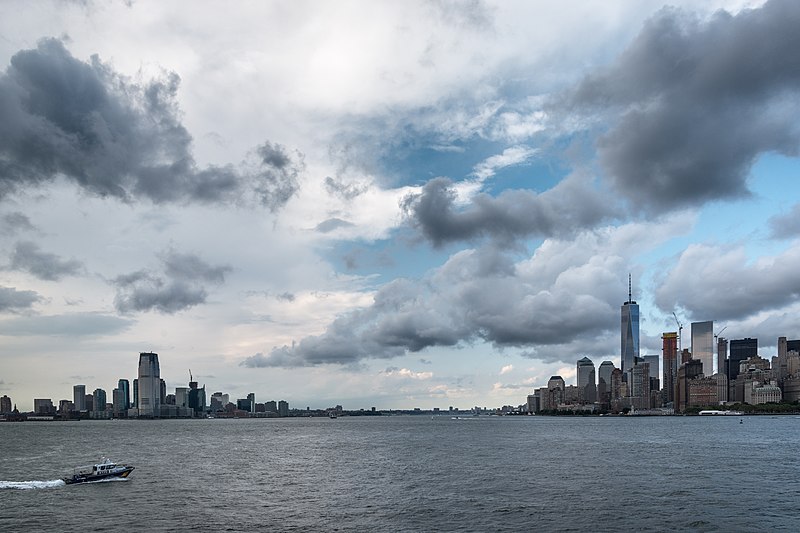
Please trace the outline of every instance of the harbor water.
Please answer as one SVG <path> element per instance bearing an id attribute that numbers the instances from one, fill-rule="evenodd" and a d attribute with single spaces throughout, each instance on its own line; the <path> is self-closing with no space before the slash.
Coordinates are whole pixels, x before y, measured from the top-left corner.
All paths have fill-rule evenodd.
<path id="1" fill-rule="evenodd" d="M 142 420 L 0 423 L 0 531 L 427 531 L 796 531 L 800 496 L 799 416 L 699 417 L 485 417 L 456 419 L 444 416 L 421 416 L 260 419 Z M 128 479 L 67 486 L 58 480 L 77 466 L 101 460 L 102 456 L 137 467 Z"/>

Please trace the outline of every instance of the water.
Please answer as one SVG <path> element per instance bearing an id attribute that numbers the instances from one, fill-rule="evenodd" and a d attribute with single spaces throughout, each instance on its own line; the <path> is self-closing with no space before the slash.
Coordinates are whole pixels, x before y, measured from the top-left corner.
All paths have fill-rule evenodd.
<path id="1" fill-rule="evenodd" d="M 580 418 L 564 417 L 487 417 L 454 421 L 449 417 L 354 417 L 299 419 L 38 422 L 0 423 L 0 531 L 382 531 L 759 531 L 796 530 L 796 507 L 800 494 L 800 458 L 796 450 L 800 429 L 800 418 L 792 417 L 727 417 Z M 130 479 L 66 486 L 57 479 L 70 473 L 73 466 L 90 463 L 104 456 L 137 466 Z"/>

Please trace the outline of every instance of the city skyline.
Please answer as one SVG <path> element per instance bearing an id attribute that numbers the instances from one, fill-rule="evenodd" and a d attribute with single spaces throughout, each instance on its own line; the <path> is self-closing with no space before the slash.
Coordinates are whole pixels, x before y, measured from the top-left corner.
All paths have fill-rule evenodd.
<path id="1" fill-rule="evenodd" d="M 690 348 L 691 323 L 713 323 L 701 336 L 713 355 L 721 330 L 725 339 L 758 338 L 765 355 L 778 353 L 777 337 L 799 338 L 795 256 L 800 254 L 799 67 L 795 54 L 800 5 L 786 1 L 638 2 L 584 2 L 567 11 L 557 2 L 310 2 L 240 5 L 140 2 L 7 2 L 0 4 L 0 344 L 0 390 L 28 411 L 35 397 L 72 398 L 75 384 L 112 391 L 118 379 L 136 376 L 135 353 L 158 353 L 169 390 L 186 386 L 189 368 L 197 381 L 240 398 L 253 391 L 294 404 L 399 408 L 517 404 L 556 374 L 574 383 L 580 358 L 620 363 L 620 305 L 636 300 L 639 355 L 661 354 L 663 333 L 682 329 L 682 348 Z"/>

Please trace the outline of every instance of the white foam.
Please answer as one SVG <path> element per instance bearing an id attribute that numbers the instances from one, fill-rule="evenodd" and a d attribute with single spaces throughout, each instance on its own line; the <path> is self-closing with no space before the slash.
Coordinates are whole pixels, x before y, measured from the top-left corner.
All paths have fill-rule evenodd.
<path id="1" fill-rule="evenodd" d="M 0 489 L 15 489 L 22 490 L 43 489 L 59 487 L 65 485 L 64 481 L 60 479 L 56 480 L 40 481 L 0 481 Z"/>

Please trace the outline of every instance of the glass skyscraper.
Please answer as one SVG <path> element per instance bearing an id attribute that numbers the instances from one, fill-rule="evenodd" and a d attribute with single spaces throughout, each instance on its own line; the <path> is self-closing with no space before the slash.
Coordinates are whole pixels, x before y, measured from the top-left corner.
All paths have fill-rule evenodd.
<path id="1" fill-rule="evenodd" d="M 632 300 L 631 286 L 629 277 L 629 298 L 621 307 L 621 369 L 624 375 L 635 365 L 635 358 L 639 357 L 639 307 L 637 303 Z"/>
<path id="2" fill-rule="evenodd" d="M 154 353 L 140 353 L 138 373 L 138 404 L 139 416 L 148 417 L 160 417 L 161 393 L 160 369 L 158 359 L 158 355 Z"/>
<path id="3" fill-rule="evenodd" d="M 705 321 L 703 322 L 693 322 L 691 325 L 691 347 L 692 359 L 699 360 L 702 362 L 702 368 L 703 374 L 707 377 L 714 375 L 713 328 L 713 321 Z"/>

